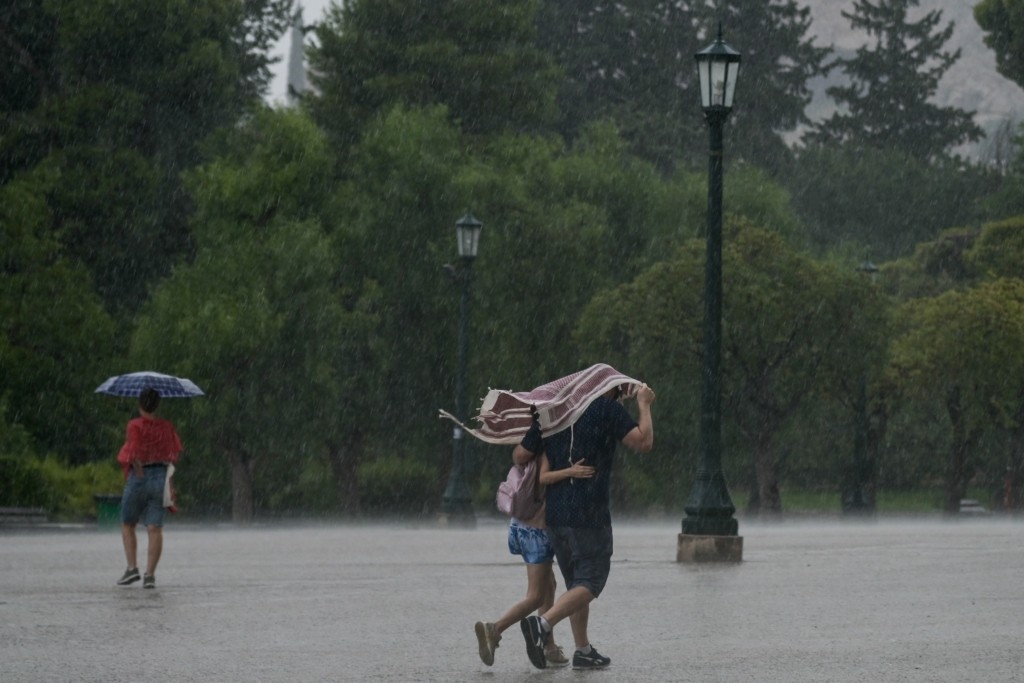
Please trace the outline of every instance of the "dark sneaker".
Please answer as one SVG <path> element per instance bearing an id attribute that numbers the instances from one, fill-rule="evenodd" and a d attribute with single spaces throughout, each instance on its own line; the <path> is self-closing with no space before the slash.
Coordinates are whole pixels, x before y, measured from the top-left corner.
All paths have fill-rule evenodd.
<path id="1" fill-rule="evenodd" d="M 126 570 L 122 577 L 116 582 L 117 585 L 122 586 L 127 586 L 137 581 L 141 578 L 137 568 L 126 569 Z"/>
<path id="2" fill-rule="evenodd" d="M 602 668 L 608 666 L 611 662 L 610 658 L 600 655 L 591 645 L 591 652 L 585 655 L 578 651 L 576 651 L 573 657 L 572 665 L 574 669 L 581 669 Z"/>
<path id="3" fill-rule="evenodd" d="M 155 589 L 155 575 L 145 575 L 143 582 L 143 588 L 148 589 Z"/>
<path id="4" fill-rule="evenodd" d="M 546 668 L 546 661 L 544 653 L 544 649 L 547 638 L 547 633 L 543 630 L 539 617 L 535 616 L 529 616 L 520 622 L 521 627 L 526 643 L 528 657 L 533 665 L 537 668 L 542 669 Z"/>
<path id="5" fill-rule="evenodd" d="M 499 644 L 501 636 L 495 632 L 494 624 L 490 622 L 476 622 L 475 627 L 475 631 L 478 641 L 480 658 L 485 664 L 489 666 L 493 665 L 495 650 Z"/>

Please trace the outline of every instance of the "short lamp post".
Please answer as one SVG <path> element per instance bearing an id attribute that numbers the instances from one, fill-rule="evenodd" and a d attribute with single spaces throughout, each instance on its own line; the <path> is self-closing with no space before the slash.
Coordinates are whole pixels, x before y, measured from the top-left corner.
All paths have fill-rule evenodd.
<path id="1" fill-rule="evenodd" d="M 725 43 L 720 26 L 714 43 L 695 55 L 698 72 L 702 107 L 710 132 L 710 144 L 704 305 L 703 350 L 700 434 L 700 458 L 697 474 L 687 502 L 678 543 L 677 561 L 740 561 L 742 557 L 742 538 L 738 536 L 738 523 L 733 516 L 735 509 L 727 488 L 721 464 L 722 429 L 721 414 L 722 263 L 723 130 L 732 108 L 741 55 Z"/>
<path id="2" fill-rule="evenodd" d="M 456 416 L 463 425 L 468 421 L 466 383 L 468 356 L 468 335 L 470 288 L 472 277 L 472 263 L 477 255 L 482 223 L 468 212 L 455 223 L 460 267 L 452 271 L 454 279 L 461 284 L 461 300 L 459 316 L 458 351 L 458 366 L 455 388 L 455 400 Z M 446 522 L 462 526 L 475 526 L 475 517 L 473 512 L 470 492 L 466 479 L 466 454 L 467 448 L 465 434 L 462 428 L 456 424 L 453 429 L 452 452 L 452 462 L 447 485 L 442 500 L 442 513 Z"/>
<path id="3" fill-rule="evenodd" d="M 857 392 L 854 398 L 854 417 L 855 421 L 853 462 L 841 496 L 841 507 L 843 514 L 851 516 L 864 516 L 874 514 L 874 496 L 869 492 L 872 466 L 867 451 L 869 428 L 869 421 L 867 407 L 867 376 L 863 372 L 857 380 Z M 867 258 L 857 267 L 857 271 L 869 278 L 873 284 L 876 279 L 879 268 Z"/>

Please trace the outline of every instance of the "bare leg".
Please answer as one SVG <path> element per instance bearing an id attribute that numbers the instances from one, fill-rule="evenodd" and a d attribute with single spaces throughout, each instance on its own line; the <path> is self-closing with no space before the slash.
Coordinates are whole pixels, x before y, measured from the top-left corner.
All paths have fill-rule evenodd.
<path id="1" fill-rule="evenodd" d="M 147 526 L 148 535 L 147 564 L 146 575 L 154 577 L 156 568 L 162 553 L 162 527 L 154 526 Z"/>
<path id="2" fill-rule="evenodd" d="M 518 622 L 543 605 L 553 579 L 552 566 L 550 562 L 545 564 L 526 564 L 528 580 L 527 593 L 525 598 L 514 605 L 501 617 L 494 624 L 496 633 L 500 634 L 510 626 Z"/>
<path id="3" fill-rule="evenodd" d="M 547 579 L 545 583 L 545 590 L 543 599 L 538 609 L 540 615 L 550 610 L 554 603 L 555 595 L 557 587 L 557 582 L 554 575 L 553 569 L 551 569 L 552 565 L 547 565 L 549 569 Z"/>
<path id="4" fill-rule="evenodd" d="M 137 567 L 137 542 L 136 529 L 134 524 L 122 523 L 122 537 L 127 566 L 130 569 Z"/>

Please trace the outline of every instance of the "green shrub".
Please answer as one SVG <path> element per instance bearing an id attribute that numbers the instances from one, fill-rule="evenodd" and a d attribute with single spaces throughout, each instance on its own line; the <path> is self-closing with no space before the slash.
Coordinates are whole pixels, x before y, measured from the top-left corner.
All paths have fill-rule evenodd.
<path id="1" fill-rule="evenodd" d="M 275 485 L 267 501 L 269 510 L 272 514 L 293 515 L 322 515 L 330 512 L 336 507 L 337 491 L 335 480 L 326 461 L 320 459 L 312 458 L 302 463 L 297 476 L 282 485 Z"/>
<path id="2" fill-rule="evenodd" d="M 109 493 L 120 494 L 123 488 L 123 477 L 115 463 L 104 461 L 72 467 L 55 458 L 44 459 L 2 456 L 0 460 L 0 505 L 15 507 L 37 507 L 45 509 L 49 519 L 57 521 L 78 521 L 95 517 L 96 511 L 93 495 Z"/>
<path id="3" fill-rule="evenodd" d="M 505 516 L 497 509 L 496 502 L 496 494 L 498 486 L 504 479 L 508 472 L 502 474 L 501 480 L 490 480 L 490 478 L 481 478 L 472 494 L 472 503 L 475 515 L 486 517 L 488 516 L 501 517 Z"/>
<path id="4" fill-rule="evenodd" d="M 97 511 L 94 495 L 98 494 L 103 495 L 108 494 L 121 495 L 124 485 L 124 477 L 119 467 L 112 461 L 103 461 L 90 463 L 69 469 L 61 468 L 62 489 L 63 493 L 56 512 L 58 516 L 74 520 L 94 517 Z"/>
<path id="5" fill-rule="evenodd" d="M 52 494 L 47 476 L 42 467 L 42 461 L 32 458 L 24 457 L 0 456 L 0 506 L 11 507 L 49 507 Z"/>
<path id="6" fill-rule="evenodd" d="M 416 457 L 384 456 L 372 461 L 363 463 L 358 468 L 361 504 L 364 511 L 373 514 L 387 514 L 414 515 L 430 513 L 438 507 L 439 497 L 437 491 L 438 474 L 436 468 Z"/>
<path id="7" fill-rule="evenodd" d="M 613 476 L 621 476 L 624 480 L 626 494 L 624 512 L 641 513 L 653 508 L 659 507 L 661 502 L 659 482 L 652 476 L 639 468 L 622 467 L 620 472 L 615 472 Z"/>

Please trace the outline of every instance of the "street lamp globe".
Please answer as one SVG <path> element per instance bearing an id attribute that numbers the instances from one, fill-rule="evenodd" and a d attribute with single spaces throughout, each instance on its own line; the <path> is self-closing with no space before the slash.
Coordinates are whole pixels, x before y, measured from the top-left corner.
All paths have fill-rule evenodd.
<path id="1" fill-rule="evenodd" d="M 483 223 L 476 218 L 468 212 L 456 222 L 456 232 L 459 257 L 471 259 L 476 257 L 479 244 L 479 239 Z"/>
<path id="2" fill-rule="evenodd" d="M 719 25 L 717 40 L 702 51 L 695 54 L 699 78 L 702 108 L 708 113 L 716 111 L 727 113 L 731 110 L 739 70 L 741 55 L 723 41 L 721 25 Z"/>

